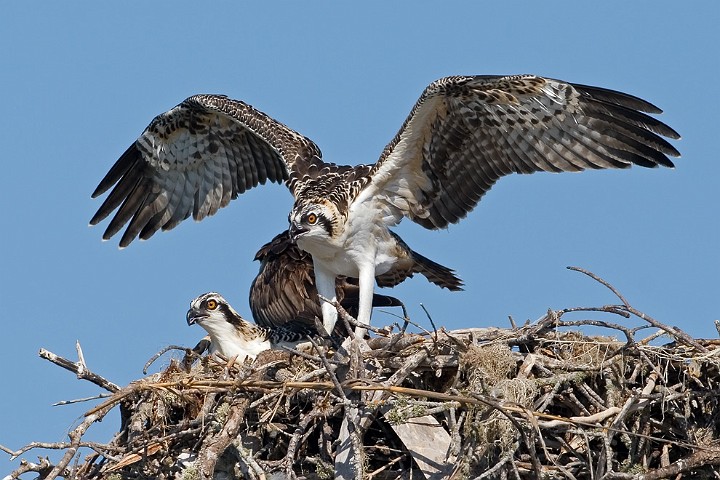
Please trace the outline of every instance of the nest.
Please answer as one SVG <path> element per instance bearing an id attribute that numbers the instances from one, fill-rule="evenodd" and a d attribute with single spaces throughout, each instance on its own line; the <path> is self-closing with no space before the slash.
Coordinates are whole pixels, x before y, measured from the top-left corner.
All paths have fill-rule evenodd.
<path id="1" fill-rule="evenodd" d="M 599 479 L 719 478 L 715 467 L 720 464 L 719 372 L 720 341 L 695 339 L 636 310 L 606 282 L 592 276 L 618 294 L 621 304 L 592 308 L 572 308 L 550 311 L 539 320 L 521 327 L 426 332 L 422 334 L 380 332 L 368 342 L 348 339 L 342 345 L 316 346 L 299 353 L 273 350 L 262 353 L 254 362 L 238 363 L 206 356 L 198 359 L 190 350 L 182 361 L 172 360 L 166 369 L 120 388 L 88 370 L 82 361 L 72 362 L 41 351 L 42 356 L 113 392 L 88 412 L 67 443 L 33 443 L 18 451 L 0 448 L 16 458 L 34 448 L 55 448 L 65 453 L 56 464 L 43 457 L 36 463 L 25 461 L 7 479 L 36 471 L 38 478 L 117 479 L 364 478 Z M 121 410 L 121 423 L 117 434 L 105 445 L 82 440 L 86 431 L 115 407 Z M 642 320 L 634 329 L 614 322 L 613 318 Z M 602 329 L 602 335 L 586 335 L 587 328 Z"/>

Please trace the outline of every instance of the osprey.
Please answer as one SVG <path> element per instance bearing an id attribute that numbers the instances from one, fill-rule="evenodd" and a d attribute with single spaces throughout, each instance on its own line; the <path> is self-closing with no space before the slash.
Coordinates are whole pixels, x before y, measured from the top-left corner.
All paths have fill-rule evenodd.
<path id="1" fill-rule="evenodd" d="M 210 353 L 218 353 L 229 359 L 237 356 L 237 361 L 243 361 L 248 357 L 253 359 L 261 352 L 270 348 L 295 347 L 308 335 L 314 335 L 312 331 L 306 329 L 300 324 L 294 324 L 292 329 L 286 326 L 266 328 L 251 324 L 235 311 L 229 303 L 219 294 L 215 292 L 209 292 L 196 297 L 191 303 L 186 318 L 188 325 L 198 324 L 207 331 L 210 337 Z"/>
<path id="2" fill-rule="evenodd" d="M 126 247 L 136 236 L 146 240 L 158 230 L 169 230 L 191 215 L 198 221 L 214 213 L 246 190 L 268 181 L 285 183 L 295 198 L 289 217 L 291 233 L 300 248 L 312 255 L 317 289 L 321 296 L 334 299 L 337 276 L 359 278 L 359 322 L 370 322 L 375 277 L 389 271 L 398 259 L 398 243 L 388 229 L 406 217 L 428 229 L 443 228 L 464 218 L 499 178 L 514 173 L 581 171 L 591 169 L 673 166 L 669 158 L 680 153 L 662 137 L 680 138 L 676 131 L 648 114 L 662 113 L 657 107 L 637 97 L 615 91 L 531 75 L 514 76 L 451 76 L 434 81 L 424 90 L 401 127 L 374 164 L 349 166 L 323 162 L 319 148 L 310 140 L 245 103 L 220 95 L 194 95 L 155 119 L 119 159 L 93 192 L 93 198 L 114 187 L 90 222 L 93 226 L 118 209 L 102 237 L 108 239 L 128 224 L 119 244 Z M 324 327 L 331 332 L 338 314 L 331 304 L 322 303 Z"/>
<path id="3" fill-rule="evenodd" d="M 260 325 L 266 327 L 282 326 L 292 322 L 302 322 L 310 328 L 315 328 L 314 317 L 322 318 L 322 312 L 316 289 L 312 258 L 309 254 L 299 249 L 291 239 L 288 231 L 284 231 L 260 248 L 254 259 L 261 262 L 258 275 L 252 283 L 250 291 L 250 306 L 254 320 Z M 454 274 L 453 270 L 436 263 L 409 248 L 399 236 L 391 232 L 400 248 L 398 260 L 391 270 L 376 277 L 375 281 L 379 287 L 392 287 L 419 272 L 431 282 L 441 287 L 454 291 L 462 290 L 462 281 Z M 340 276 L 336 278 L 336 299 L 353 317 L 357 316 L 359 290 L 357 279 Z M 389 296 L 374 294 L 372 303 L 373 307 L 403 306 L 402 302 L 396 298 Z M 336 334 L 342 332 L 336 326 Z"/>

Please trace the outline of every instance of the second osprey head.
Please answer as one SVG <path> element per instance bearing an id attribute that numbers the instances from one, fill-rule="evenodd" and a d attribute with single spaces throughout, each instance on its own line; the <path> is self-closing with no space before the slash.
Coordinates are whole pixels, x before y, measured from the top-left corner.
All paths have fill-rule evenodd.
<path id="1" fill-rule="evenodd" d="M 285 347 L 294 348 L 308 336 L 314 334 L 305 325 L 299 324 L 279 326 L 270 328 L 261 327 L 247 321 L 235 311 L 229 303 L 219 294 L 215 292 L 209 292 L 199 296 L 192 301 L 186 316 L 188 325 L 198 324 L 207 331 L 210 337 L 210 353 L 218 353 L 229 359 L 235 357 L 241 362 L 248 358 L 254 359 L 261 352 L 272 348 L 281 349 Z"/>
<path id="2" fill-rule="evenodd" d="M 217 352 L 228 358 L 237 357 L 238 361 L 243 361 L 246 357 L 254 358 L 262 351 L 272 347 L 265 330 L 259 328 L 243 319 L 221 295 L 215 292 L 210 292 L 199 296 L 192 301 L 186 316 L 188 325 L 198 324 L 207 331 L 211 339 L 212 353 Z"/>

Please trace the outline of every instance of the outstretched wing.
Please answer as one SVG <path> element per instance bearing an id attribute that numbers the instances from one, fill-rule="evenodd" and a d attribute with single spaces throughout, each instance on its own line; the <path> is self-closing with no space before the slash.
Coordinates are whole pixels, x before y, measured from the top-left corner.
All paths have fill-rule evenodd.
<path id="1" fill-rule="evenodd" d="M 286 181 L 292 192 L 297 177 L 303 175 L 309 164 L 320 163 L 321 152 L 313 142 L 247 104 L 221 95 L 194 95 L 167 112 L 155 117 L 145 130 L 112 167 L 93 193 L 93 199 L 114 187 L 89 223 L 94 226 L 118 209 L 103 235 L 107 240 L 128 224 L 119 244 L 124 248 L 136 237 L 147 239 L 160 229 L 169 231 L 191 215 L 198 221 L 216 212 L 245 191 L 267 181 L 276 182 Z"/>
<path id="2" fill-rule="evenodd" d="M 358 198 L 373 198 L 391 212 L 398 211 L 427 228 L 442 228 L 465 217 L 500 177 L 513 173 L 581 171 L 587 169 L 626 168 L 634 164 L 645 167 L 674 166 L 667 156 L 679 156 L 679 152 L 662 137 L 680 138 L 673 129 L 645 113 L 661 113 L 660 109 L 642 99 L 615 91 L 529 75 L 507 77 L 493 76 L 457 76 L 440 79 L 426 88 L 395 138 L 387 146 L 371 172 L 372 182 Z"/>

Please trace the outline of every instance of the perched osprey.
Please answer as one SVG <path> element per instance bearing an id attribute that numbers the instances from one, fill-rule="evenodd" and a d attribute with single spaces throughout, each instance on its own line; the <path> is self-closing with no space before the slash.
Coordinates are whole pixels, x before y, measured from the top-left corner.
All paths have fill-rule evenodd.
<path id="1" fill-rule="evenodd" d="M 587 169 L 674 166 L 667 156 L 680 156 L 677 150 L 661 137 L 680 138 L 673 129 L 645 113 L 661 113 L 657 107 L 637 97 L 610 90 L 530 75 L 514 76 L 452 76 L 435 81 L 426 88 L 401 127 L 374 165 L 343 166 L 322 161 L 320 149 L 310 140 L 245 103 L 219 95 L 195 95 L 155 118 L 102 179 L 92 197 L 114 188 L 89 223 L 96 224 L 118 209 L 102 237 L 108 239 L 128 224 L 119 244 L 126 247 L 136 236 L 147 239 L 160 229 L 169 230 L 192 214 L 197 221 L 215 213 L 242 192 L 268 180 L 285 183 L 296 199 L 289 216 L 291 234 L 301 249 L 312 254 L 317 288 L 321 296 L 335 298 L 336 276 L 356 277 L 359 283 L 359 322 L 367 323 L 370 319 L 375 277 L 391 270 L 399 257 L 397 241 L 388 229 L 406 217 L 429 229 L 442 228 L 465 217 L 499 178 L 514 173 L 581 171 Z M 325 328 L 332 332 L 337 313 L 331 304 L 322 303 Z"/>
<path id="2" fill-rule="evenodd" d="M 314 328 L 314 317 L 322 318 L 322 312 L 315 285 L 312 258 L 309 254 L 299 249 L 291 239 L 288 230 L 277 235 L 257 252 L 255 259 L 261 262 L 259 272 L 250 289 L 250 306 L 254 320 L 260 325 L 267 327 L 283 326 L 290 322 L 299 322 L 307 324 L 309 328 Z M 390 271 L 376 277 L 376 283 L 382 287 L 392 287 L 417 273 L 424 275 L 429 281 L 441 287 L 454 291 L 462 290 L 462 282 L 451 269 L 438 264 L 414 251 L 407 246 L 400 237 L 391 232 L 400 248 L 399 259 Z M 356 279 L 339 276 L 336 280 L 336 299 L 353 317 L 357 316 L 359 289 Z M 402 306 L 402 302 L 396 298 L 375 293 L 373 297 L 372 307 Z M 336 328 L 336 334 L 343 331 Z"/>
<path id="3" fill-rule="evenodd" d="M 294 324 L 292 329 L 288 326 L 266 328 L 255 325 L 247 321 L 233 309 L 231 305 L 219 294 L 215 292 L 209 292 L 199 296 L 192 301 L 186 316 L 188 325 L 198 324 L 207 331 L 210 337 L 210 353 L 219 353 L 229 359 L 237 356 L 237 361 L 243 361 L 248 357 L 253 359 L 261 352 L 268 349 L 286 347 L 293 348 L 303 341 L 307 335 L 314 335 L 315 332 L 304 328 L 302 324 Z"/>

